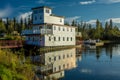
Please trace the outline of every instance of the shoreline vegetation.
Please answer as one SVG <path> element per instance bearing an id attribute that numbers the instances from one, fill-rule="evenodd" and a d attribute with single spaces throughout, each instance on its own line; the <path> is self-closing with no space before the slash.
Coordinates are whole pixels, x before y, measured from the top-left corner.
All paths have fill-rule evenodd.
<path id="1" fill-rule="evenodd" d="M 29 60 L 25 62 L 24 63 L 21 59 L 23 58 L 23 55 L 19 55 L 19 56 L 16 54 L 21 54 L 21 52 L 16 52 L 14 53 L 10 50 L 5 50 L 7 49 L 3 50 L 0 49 L 0 80 L 33 80 L 33 78 L 35 74 L 33 70 L 32 71 L 32 66 L 34 66 L 30 64 Z"/>

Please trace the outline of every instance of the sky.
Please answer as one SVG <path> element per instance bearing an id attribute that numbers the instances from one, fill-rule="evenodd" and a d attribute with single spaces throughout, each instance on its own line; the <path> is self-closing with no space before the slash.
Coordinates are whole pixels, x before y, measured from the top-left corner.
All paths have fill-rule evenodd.
<path id="1" fill-rule="evenodd" d="M 101 22 L 105 22 L 110 20 L 111 19 L 112 19 L 114 23 L 119 24 L 120 24 L 120 0 L 0 0 L 0 18 L 4 18 L 8 17 L 10 18 L 17 17 L 18 19 L 22 17 L 23 18 L 28 17 L 28 15 L 30 15 L 32 11 L 31 12 L 31 8 L 37 7 L 40 6 L 48 6 L 52 8 L 53 10 L 53 14 L 59 15 L 60 16 L 64 16 L 66 21 L 69 22 L 73 21 L 71 20 L 84 21 L 88 23 L 94 24 L 98 18 Z"/>

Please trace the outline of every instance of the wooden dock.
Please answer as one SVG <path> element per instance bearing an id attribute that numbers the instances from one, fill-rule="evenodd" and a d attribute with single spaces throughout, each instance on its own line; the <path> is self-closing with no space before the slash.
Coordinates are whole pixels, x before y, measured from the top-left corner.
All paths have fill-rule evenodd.
<path id="1" fill-rule="evenodd" d="M 23 41 L 21 40 L 0 40 L 0 48 L 18 48 L 23 46 Z"/>

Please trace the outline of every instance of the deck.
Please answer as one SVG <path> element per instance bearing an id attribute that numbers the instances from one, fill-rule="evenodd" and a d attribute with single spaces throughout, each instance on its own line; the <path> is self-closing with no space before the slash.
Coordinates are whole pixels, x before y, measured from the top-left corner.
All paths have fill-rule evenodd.
<path id="1" fill-rule="evenodd" d="M 0 48 L 18 48 L 23 46 L 23 41 L 21 40 L 0 40 Z"/>

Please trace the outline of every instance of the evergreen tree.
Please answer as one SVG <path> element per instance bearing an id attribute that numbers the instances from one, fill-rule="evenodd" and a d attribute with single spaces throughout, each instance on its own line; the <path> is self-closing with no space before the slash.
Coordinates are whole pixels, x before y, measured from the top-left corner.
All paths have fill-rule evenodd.
<path id="1" fill-rule="evenodd" d="M 2 20 L 1 18 L 0 20 L 0 33 L 5 33 L 6 31 L 5 25 L 3 21 Z"/>
<path id="2" fill-rule="evenodd" d="M 111 30 L 113 27 L 113 23 L 111 18 L 110 21 L 110 26 L 109 24 Z"/>
<path id="3" fill-rule="evenodd" d="M 16 18 L 14 16 L 13 20 L 14 26 L 14 31 L 16 31 Z"/>

